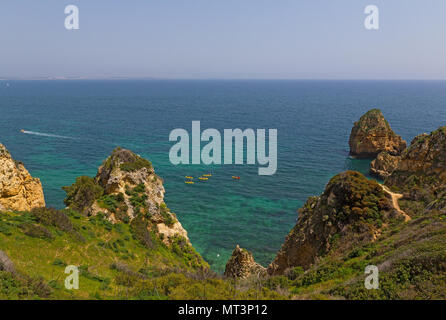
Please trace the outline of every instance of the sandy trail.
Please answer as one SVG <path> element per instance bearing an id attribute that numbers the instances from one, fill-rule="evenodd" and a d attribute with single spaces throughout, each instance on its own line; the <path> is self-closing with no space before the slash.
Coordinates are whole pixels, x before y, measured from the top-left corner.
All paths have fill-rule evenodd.
<path id="1" fill-rule="evenodd" d="M 400 208 L 399 205 L 398 200 L 402 198 L 404 196 L 401 194 L 395 193 L 393 192 L 387 187 L 383 185 L 381 185 L 381 186 L 385 192 L 389 194 L 391 196 L 393 205 L 397 212 L 404 216 L 404 218 L 406 222 L 411 220 L 411 217 Z"/>

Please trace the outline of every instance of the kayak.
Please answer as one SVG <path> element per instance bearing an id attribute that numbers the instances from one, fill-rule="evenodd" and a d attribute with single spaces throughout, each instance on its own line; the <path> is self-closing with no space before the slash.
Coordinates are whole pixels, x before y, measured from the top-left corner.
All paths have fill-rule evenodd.
<path id="1" fill-rule="evenodd" d="M 213 175 L 211 174 L 205 174 L 201 176 L 205 177 L 210 177 Z"/>
<path id="2" fill-rule="evenodd" d="M 194 184 L 194 182 L 192 181 L 185 181 L 186 184 Z"/>
<path id="3" fill-rule="evenodd" d="M 236 180 L 240 180 L 240 177 L 238 176 L 232 176 L 232 178 Z"/>
<path id="4" fill-rule="evenodd" d="M 206 177 L 199 177 L 200 180 L 208 180 L 208 178 Z"/>
<path id="5" fill-rule="evenodd" d="M 184 178 L 189 179 L 195 179 L 191 176 L 187 176 Z"/>

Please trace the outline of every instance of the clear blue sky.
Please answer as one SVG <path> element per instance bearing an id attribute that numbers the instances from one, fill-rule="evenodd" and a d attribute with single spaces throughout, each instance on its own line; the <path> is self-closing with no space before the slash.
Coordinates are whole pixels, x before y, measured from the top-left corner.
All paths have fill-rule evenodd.
<path id="1" fill-rule="evenodd" d="M 385 79 L 446 79 L 446 0 L 206 0 L 0 0 L 0 78 L 9 77 L 31 78 L 38 77 L 85 77 L 92 78 L 115 77 L 209 78 L 242 78 Z M 380 31 L 367 31 L 364 27 L 364 8 L 371 3 L 380 8 Z M 64 7 L 69 4 L 79 5 L 80 13 L 80 30 L 69 31 L 64 28 Z"/>

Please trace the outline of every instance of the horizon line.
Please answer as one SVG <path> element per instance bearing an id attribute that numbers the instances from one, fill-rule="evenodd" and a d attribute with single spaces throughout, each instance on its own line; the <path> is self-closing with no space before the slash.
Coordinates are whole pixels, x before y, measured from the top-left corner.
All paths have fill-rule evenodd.
<path id="1" fill-rule="evenodd" d="M 187 77 L 174 77 L 170 78 L 164 77 L 125 77 L 113 76 L 111 77 L 0 77 L 0 81 L 69 81 L 92 80 L 98 81 L 103 80 L 115 81 L 118 80 L 164 80 L 168 81 L 173 80 L 198 81 L 203 80 L 216 81 L 220 80 L 231 81 L 308 81 L 446 81 L 446 78 L 279 78 L 281 77 L 273 78 L 245 78 L 205 77 L 201 78 Z"/>

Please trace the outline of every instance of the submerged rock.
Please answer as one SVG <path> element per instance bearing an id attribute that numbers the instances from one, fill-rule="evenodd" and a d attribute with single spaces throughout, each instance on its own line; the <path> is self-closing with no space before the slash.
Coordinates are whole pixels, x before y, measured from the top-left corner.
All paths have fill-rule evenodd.
<path id="1" fill-rule="evenodd" d="M 372 161 L 370 167 L 370 174 L 378 177 L 382 179 L 385 179 L 389 177 L 393 171 L 397 168 L 399 163 L 401 159 L 401 156 L 393 156 L 386 152 L 382 152 L 378 154 L 377 158 Z"/>
<path id="2" fill-rule="evenodd" d="M 244 279 L 252 275 L 261 276 L 266 274 L 266 268 L 255 262 L 253 256 L 250 252 L 245 249 L 240 248 L 238 244 L 232 254 L 226 265 L 224 275 L 228 277 Z"/>
<path id="3" fill-rule="evenodd" d="M 25 211 L 29 211 L 34 208 L 44 207 L 45 203 L 43 191 L 41 183 L 38 178 L 33 178 L 26 169 L 23 164 L 14 160 L 4 145 L 0 144 L 0 210 Z"/>
<path id="4" fill-rule="evenodd" d="M 309 198 L 304 206 L 300 209 L 297 223 L 289 234 L 273 262 L 268 266 L 268 273 L 272 275 L 283 274 L 290 268 L 298 267 L 308 268 L 317 261 L 317 258 L 335 250 L 346 252 L 356 245 L 363 243 L 374 241 L 379 234 L 382 226 L 390 217 L 398 214 L 392 206 L 390 197 L 384 192 L 382 187 L 375 181 L 369 180 L 359 172 L 347 171 L 337 175 L 330 180 L 321 196 Z"/>
<path id="5" fill-rule="evenodd" d="M 375 158 L 379 153 L 384 151 L 392 155 L 400 155 L 406 147 L 406 143 L 399 135 L 395 134 L 379 109 L 372 109 L 362 116 L 354 125 L 351 131 L 349 142 L 351 156 L 359 158 Z"/>

